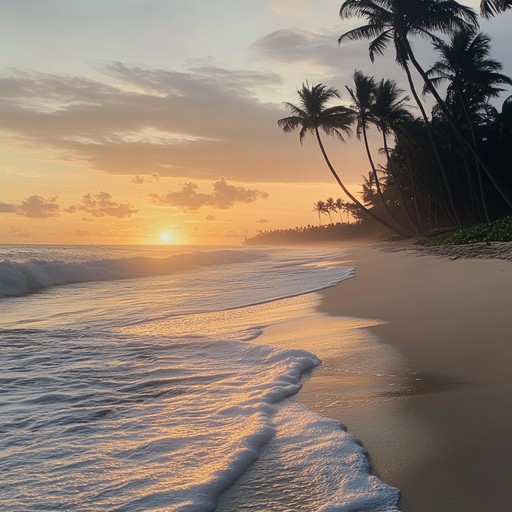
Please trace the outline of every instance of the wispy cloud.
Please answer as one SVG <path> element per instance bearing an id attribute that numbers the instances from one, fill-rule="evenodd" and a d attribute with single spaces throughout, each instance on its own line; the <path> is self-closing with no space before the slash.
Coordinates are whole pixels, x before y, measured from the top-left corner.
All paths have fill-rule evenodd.
<path id="1" fill-rule="evenodd" d="M 150 176 L 145 176 L 135 175 L 130 181 L 130 183 L 138 185 L 146 183 L 151 183 L 154 181 L 158 181 L 160 177 L 158 173 L 154 172 L 149 175 Z"/>
<path id="2" fill-rule="evenodd" d="M 85 77 L 12 70 L 0 77 L 0 129 L 10 145 L 17 144 L 30 148 L 58 150 L 59 159 L 85 163 L 88 167 L 105 172 L 143 176 L 153 173 L 171 177 L 203 179 L 213 179 L 229 170 L 229 178 L 240 181 L 292 181 L 310 178 L 304 152 L 297 152 L 296 140 L 283 136 L 275 122 L 285 114 L 282 104 L 264 103 L 255 96 L 257 87 L 280 85 L 280 76 L 270 73 L 226 69 L 216 66 L 197 67 L 185 72 L 129 66 L 122 63 L 112 63 L 103 67 L 104 79 L 95 81 Z M 308 154 L 307 158 L 311 164 L 314 157 Z"/>
<path id="3" fill-rule="evenodd" d="M 319 65 L 334 72 L 339 72 L 339 68 L 344 64 L 341 60 L 341 52 L 337 42 L 339 35 L 333 32 L 329 33 L 319 33 L 303 30 L 296 28 L 289 28 L 274 31 L 256 40 L 251 46 L 250 50 L 256 54 L 265 58 L 284 63 L 307 63 Z"/>

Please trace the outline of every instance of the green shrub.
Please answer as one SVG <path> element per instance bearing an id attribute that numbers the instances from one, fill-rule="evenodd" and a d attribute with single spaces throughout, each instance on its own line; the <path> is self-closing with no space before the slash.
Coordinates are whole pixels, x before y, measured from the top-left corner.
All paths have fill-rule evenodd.
<path id="1" fill-rule="evenodd" d="M 429 246 L 442 245 L 463 245 L 481 242 L 504 241 L 512 241 L 512 217 L 507 217 L 494 221 L 489 224 L 480 224 L 454 230 L 450 230 L 440 233 L 431 233 L 424 244 Z"/>

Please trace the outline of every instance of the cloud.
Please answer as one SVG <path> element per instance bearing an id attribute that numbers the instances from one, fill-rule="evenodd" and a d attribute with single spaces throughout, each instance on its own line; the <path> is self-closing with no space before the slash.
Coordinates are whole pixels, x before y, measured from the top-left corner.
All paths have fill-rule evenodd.
<path id="1" fill-rule="evenodd" d="M 296 139 L 284 136 L 275 122 L 286 113 L 281 103 L 263 102 L 256 97 L 257 88 L 274 87 L 282 83 L 279 75 L 209 66 L 196 67 L 185 72 L 129 66 L 122 63 L 111 63 L 102 68 L 105 77 L 95 81 L 84 77 L 12 70 L 0 76 L 0 130 L 10 145 L 17 144 L 23 147 L 54 150 L 61 161 L 79 162 L 93 169 L 115 174 L 128 174 L 142 176 L 141 172 L 181 178 L 214 179 L 229 168 L 229 178 L 241 181 L 292 181 L 315 178 L 309 171 L 319 159 L 317 152 L 298 151 Z"/>
<path id="2" fill-rule="evenodd" d="M 226 183 L 225 178 L 221 177 L 213 186 L 214 190 L 212 196 L 212 200 L 211 204 L 216 208 L 223 209 L 227 209 L 233 206 L 236 202 L 249 203 L 253 202 L 260 198 L 264 199 L 268 198 L 268 193 L 242 187 L 230 185 Z"/>
<path id="3" fill-rule="evenodd" d="M 154 172 L 150 174 L 150 178 L 144 177 L 137 174 L 130 181 L 130 183 L 135 184 L 137 185 L 146 183 L 150 183 L 153 181 L 158 181 L 159 179 L 159 174 L 155 172 Z"/>
<path id="4" fill-rule="evenodd" d="M 18 211 L 18 206 L 14 204 L 11 204 L 0 202 L 0 213 L 17 213 Z"/>
<path id="5" fill-rule="evenodd" d="M 261 218 L 256 221 L 258 223 L 266 223 L 270 222 L 268 220 L 264 218 Z"/>
<path id="6" fill-rule="evenodd" d="M 209 204 L 210 195 L 196 192 L 199 186 L 191 182 L 183 184 L 181 191 L 168 191 L 167 194 L 149 194 L 153 203 L 161 205 L 175 206 L 187 211 L 195 211 L 208 204 Z"/>
<path id="7" fill-rule="evenodd" d="M 287 64 L 294 63 L 312 63 L 334 71 L 346 62 L 341 61 L 342 55 L 336 39 L 341 35 L 333 32 L 322 34 L 295 28 L 277 30 L 258 39 L 251 45 L 250 50 L 258 56 Z M 361 56 L 356 56 L 345 59 L 352 61 Z M 353 69 L 352 64 L 349 69 Z"/>
<path id="8" fill-rule="evenodd" d="M 216 217 L 212 215 L 208 215 L 204 218 L 209 221 L 213 221 L 217 218 Z"/>
<path id="9" fill-rule="evenodd" d="M 84 195 L 80 204 L 77 206 L 72 205 L 66 210 L 70 212 L 83 211 L 88 213 L 95 217 L 102 217 L 109 216 L 119 218 L 129 218 L 140 210 L 135 208 L 133 204 L 127 202 L 125 203 L 119 203 L 112 200 L 111 194 L 102 191 L 94 195 L 88 194 Z"/>
<path id="10" fill-rule="evenodd" d="M 251 203 L 261 198 L 266 200 L 268 193 L 253 189 L 248 189 L 241 186 L 236 186 L 228 184 L 223 176 L 220 179 L 213 184 L 213 193 L 207 194 L 198 192 L 198 185 L 194 183 L 190 182 L 183 184 L 181 190 L 175 191 L 168 191 L 167 194 L 150 194 L 151 199 L 155 204 L 171 206 L 177 207 L 186 211 L 195 211 L 205 206 L 210 206 L 217 209 L 228 209 L 232 207 L 237 203 Z"/>
<path id="11" fill-rule="evenodd" d="M 142 184 L 145 182 L 144 178 L 138 175 L 135 175 L 130 181 L 130 183 L 135 184 Z"/>
<path id="12" fill-rule="evenodd" d="M 0 202 L 0 213 L 13 213 L 17 215 L 32 218 L 47 218 L 58 217 L 60 207 L 56 202 L 57 198 L 56 196 L 46 199 L 37 195 L 32 195 L 25 199 L 19 204 L 12 204 Z"/>
<path id="13" fill-rule="evenodd" d="M 378 57 L 374 63 L 369 60 L 368 47 L 368 41 L 354 41 L 338 44 L 337 40 L 344 30 L 326 31 L 319 33 L 292 27 L 274 31 L 258 39 L 251 45 L 250 50 L 254 56 L 262 58 L 266 62 L 273 61 L 279 64 L 296 64 L 314 75 L 325 77 L 319 80 L 339 88 L 341 93 L 345 91 L 339 85 L 351 85 L 353 69 L 360 69 L 371 76 L 391 78 L 399 82 L 402 88 L 409 89 L 403 72 L 395 62 L 395 50 L 391 43 L 384 55 Z M 415 52 L 420 61 L 430 61 L 432 52 L 430 45 L 425 41 L 415 41 Z M 309 77 L 305 74 L 304 79 Z"/>

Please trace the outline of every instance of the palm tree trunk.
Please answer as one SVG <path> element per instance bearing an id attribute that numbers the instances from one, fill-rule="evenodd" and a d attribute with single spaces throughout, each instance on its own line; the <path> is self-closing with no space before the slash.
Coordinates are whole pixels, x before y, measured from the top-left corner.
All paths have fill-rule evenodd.
<path id="1" fill-rule="evenodd" d="M 424 226 L 423 218 L 420 212 L 418 200 L 418 196 L 414 174 L 412 167 L 411 159 L 407 150 L 405 154 L 407 161 L 407 165 L 409 172 L 411 182 L 411 186 L 413 197 L 415 212 L 417 219 L 418 224 L 423 228 Z M 430 193 L 427 192 L 427 198 L 430 202 Z"/>
<path id="2" fill-rule="evenodd" d="M 365 148 L 375 182 L 378 194 L 385 209 L 391 218 L 400 226 L 404 227 L 400 221 L 394 214 L 389 207 L 384 198 L 382 190 L 376 168 L 370 151 L 366 128 L 363 122 L 362 127 L 363 137 Z"/>
<path id="3" fill-rule="evenodd" d="M 506 185 L 499 183 L 501 179 L 493 174 L 484 161 L 480 157 L 478 153 L 471 143 L 464 135 L 458 126 L 445 103 L 442 99 L 423 68 L 416 59 L 408 42 L 409 41 L 405 41 L 407 54 L 416 69 L 421 76 L 430 92 L 431 92 L 446 118 L 449 123 L 457 134 L 461 137 L 465 145 L 471 152 L 477 160 L 488 177 L 498 192 L 507 204 L 512 208 L 512 195 L 507 189 Z"/>
<path id="4" fill-rule="evenodd" d="M 467 160 L 466 155 L 463 144 L 459 137 L 457 135 L 457 141 L 459 146 L 461 157 L 464 167 L 466 173 L 466 177 L 468 192 L 469 203 L 468 208 L 468 212 L 470 220 L 476 220 L 472 218 L 475 214 L 475 210 L 479 222 L 486 222 L 482 214 L 482 209 L 480 206 L 479 199 L 476 192 L 473 184 L 473 180 L 471 168 Z M 476 163 L 477 168 L 479 163 Z"/>
<path id="5" fill-rule="evenodd" d="M 417 199 L 421 196 L 419 195 L 417 185 L 424 190 L 427 195 L 429 201 L 434 201 L 439 207 L 442 210 L 445 220 L 449 220 L 453 221 L 453 218 L 448 211 L 448 207 L 442 199 L 420 179 L 419 181 L 415 179 L 414 175 L 410 150 L 405 150 L 405 153 L 408 165 L 408 168 L 415 197 Z M 415 142 L 405 131 L 404 135 L 407 140 L 411 143 Z M 420 215 L 420 221 L 423 221 L 423 219 Z M 436 179 L 438 176 L 436 173 Z M 439 227 L 437 224 L 435 227 Z"/>
<path id="6" fill-rule="evenodd" d="M 397 177 L 391 160 L 389 148 L 387 143 L 387 139 L 385 131 L 382 131 L 384 149 L 386 154 L 387 160 L 387 167 L 397 186 L 402 203 L 405 212 L 411 225 L 416 232 L 419 232 L 418 227 L 414 221 L 411 214 L 406 200 L 404 194 L 402 187 Z"/>
<path id="7" fill-rule="evenodd" d="M 358 207 L 363 212 L 369 217 L 388 229 L 403 237 L 407 237 L 408 236 L 395 227 L 391 225 L 384 220 L 379 217 L 369 210 L 352 195 L 341 180 L 332 165 L 329 159 L 324 147 L 319 133 L 318 128 L 315 127 L 316 138 L 325 161 L 330 171 L 334 177 L 341 188 L 345 193 Z"/>
<path id="8" fill-rule="evenodd" d="M 480 197 L 485 216 L 486 222 L 488 223 L 492 222 L 490 217 L 483 187 L 482 176 L 481 168 L 477 158 L 475 158 L 475 162 L 476 172 L 478 178 Z M 474 147 L 477 152 L 478 150 L 478 145 L 474 125 L 468 110 L 468 108 L 461 91 L 457 89 L 457 94 L 461 103 L 465 116 L 469 126 Z"/>
<path id="9" fill-rule="evenodd" d="M 458 216 L 450 186 L 445 168 L 439 153 L 430 122 L 426 113 L 423 105 L 417 93 L 409 67 L 406 62 L 402 65 L 406 73 L 410 88 L 414 98 L 419 108 L 426 126 L 429 137 L 439 169 L 440 169 L 444 184 L 447 192 L 450 205 L 456 223 L 460 226 L 461 224 L 460 220 Z"/>

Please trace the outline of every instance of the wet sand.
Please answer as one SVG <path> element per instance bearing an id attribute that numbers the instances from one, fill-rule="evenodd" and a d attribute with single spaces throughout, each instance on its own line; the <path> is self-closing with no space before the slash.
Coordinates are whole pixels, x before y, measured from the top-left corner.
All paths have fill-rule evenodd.
<path id="1" fill-rule="evenodd" d="M 298 395 L 298 399 L 325 415 L 339 419 L 367 448 L 375 472 L 387 483 L 399 488 L 402 493 L 400 508 L 403 512 L 507 512 L 512 511 L 512 262 L 490 258 L 466 259 L 463 254 L 435 255 L 404 250 L 388 250 L 394 246 L 368 244 L 355 247 L 344 263 L 357 268 L 356 276 L 322 293 L 321 312 L 342 319 L 362 319 L 360 328 L 374 336 L 373 343 L 395 347 L 403 360 L 377 384 L 370 381 L 382 377 L 371 370 L 359 380 L 336 372 L 335 355 L 329 352 L 323 366 L 314 372 Z M 352 390 L 352 400 L 346 389 Z"/>

